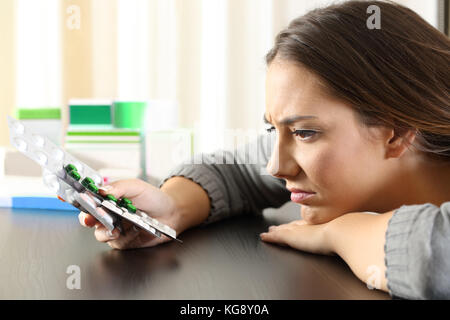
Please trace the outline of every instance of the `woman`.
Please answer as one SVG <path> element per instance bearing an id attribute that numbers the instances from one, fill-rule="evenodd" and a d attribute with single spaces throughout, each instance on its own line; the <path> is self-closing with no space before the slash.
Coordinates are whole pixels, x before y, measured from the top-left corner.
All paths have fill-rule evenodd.
<path id="1" fill-rule="evenodd" d="M 339 254 L 362 281 L 369 281 L 370 270 L 377 269 L 381 277 L 377 288 L 403 298 L 450 298 L 450 256 L 450 99 L 449 92 L 450 40 L 427 23 L 412 11 L 400 5 L 383 2 L 352 1 L 314 10 L 295 20 L 277 36 L 274 48 L 267 54 L 266 104 L 265 121 L 271 125 L 268 135 L 259 137 L 255 143 L 270 175 L 261 175 L 259 165 L 213 164 L 212 155 L 202 155 L 205 161 L 199 165 L 180 164 L 161 184 L 159 189 L 139 180 L 123 180 L 106 187 L 102 192 L 131 198 L 136 206 L 176 229 L 179 234 L 190 227 L 246 212 L 259 212 L 268 207 L 279 207 L 290 199 L 300 204 L 302 220 L 279 226 L 274 226 L 260 236 L 262 240 L 320 254 Z M 169 240 L 154 238 L 129 226 L 129 232 L 122 236 L 115 230 L 110 237 L 105 230 L 92 216 L 80 213 L 80 222 L 87 227 L 96 226 L 95 237 L 118 249 L 152 246 Z M 369 29 L 366 24 L 368 5 L 378 5 L 381 15 L 381 29 Z M 249 155 L 246 147 L 236 153 L 224 153 L 233 160 Z"/>

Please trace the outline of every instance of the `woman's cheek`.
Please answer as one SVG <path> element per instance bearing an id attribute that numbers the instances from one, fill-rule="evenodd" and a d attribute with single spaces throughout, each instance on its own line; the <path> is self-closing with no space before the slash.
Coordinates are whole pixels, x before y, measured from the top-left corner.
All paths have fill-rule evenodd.
<path id="1" fill-rule="evenodd" d="M 325 152 L 320 153 L 316 155 L 316 156 L 309 166 L 309 173 L 308 177 L 313 184 L 317 187 L 317 191 L 329 194 L 336 192 L 342 185 L 343 182 L 341 173 L 343 168 L 342 164 L 338 157 L 331 153 Z"/>
<path id="2" fill-rule="evenodd" d="M 346 210 L 352 206 L 352 204 L 356 199 L 358 180 L 360 176 L 357 163 L 354 163 L 341 152 L 324 152 L 317 156 L 311 171 L 311 179 L 320 195 L 320 197 L 326 206 L 332 206 L 338 210 Z"/>

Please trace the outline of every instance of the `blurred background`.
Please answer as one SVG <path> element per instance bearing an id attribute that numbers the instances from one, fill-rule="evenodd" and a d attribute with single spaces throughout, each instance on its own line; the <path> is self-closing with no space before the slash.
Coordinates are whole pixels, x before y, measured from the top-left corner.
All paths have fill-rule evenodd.
<path id="1" fill-rule="evenodd" d="M 264 57 L 273 44 L 276 34 L 293 19 L 316 7 L 330 4 L 332 1 L 304 0 L 0 0 L 0 167 L 0 175 L 40 175 L 40 169 L 27 160 L 22 161 L 10 146 L 6 116 L 10 115 L 27 122 L 97 170 L 103 170 L 104 175 L 117 178 L 149 175 L 158 180 L 179 159 L 195 152 L 209 152 L 221 147 L 226 131 L 261 132 L 263 128 L 265 66 Z M 448 34 L 448 0 L 401 0 L 397 1 L 413 9 L 432 25 Z M 166 161 L 167 150 L 173 148 L 178 145 L 179 155 Z M 177 132 L 179 138 L 173 139 L 173 132 Z"/>

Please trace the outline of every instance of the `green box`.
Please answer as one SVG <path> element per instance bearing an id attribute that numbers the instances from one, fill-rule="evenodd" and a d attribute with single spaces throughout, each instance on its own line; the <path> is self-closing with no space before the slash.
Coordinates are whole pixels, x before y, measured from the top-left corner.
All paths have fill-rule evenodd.
<path id="1" fill-rule="evenodd" d="M 139 129 L 143 129 L 145 125 L 145 118 L 147 106 L 147 102 L 119 101 L 115 101 L 113 105 L 114 105 L 114 126 L 118 128 Z"/>
<path id="2" fill-rule="evenodd" d="M 36 108 L 38 109 L 30 108 L 20 108 L 16 110 L 16 116 L 18 120 L 46 120 L 50 119 L 54 120 L 54 119 L 58 120 L 61 119 L 61 112 L 60 108 Z"/>
<path id="3" fill-rule="evenodd" d="M 112 124 L 112 120 L 111 105 L 69 105 L 70 120 L 70 124 L 75 125 L 81 124 L 88 125 L 108 125 Z"/>

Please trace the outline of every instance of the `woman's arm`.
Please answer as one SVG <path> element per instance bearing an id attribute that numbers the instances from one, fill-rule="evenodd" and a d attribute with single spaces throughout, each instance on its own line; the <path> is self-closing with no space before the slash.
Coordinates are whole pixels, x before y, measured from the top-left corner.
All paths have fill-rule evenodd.
<path id="1" fill-rule="evenodd" d="M 428 203 L 421 205 L 404 206 L 394 211 L 379 215 L 373 216 L 361 214 L 349 214 L 340 217 L 331 223 L 330 232 L 335 252 L 343 258 L 358 277 L 372 287 L 377 287 L 399 297 L 411 299 L 450 299 L 450 202 L 446 202 L 439 207 Z"/>
<path id="2" fill-rule="evenodd" d="M 385 236 L 390 218 L 394 215 L 394 210 L 383 214 L 351 213 L 341 216 L 334 220 L 329 222 L 328 235 L 332 251 L 339 255 L 349 266 L 356 276 L 368 285 L 368 287 L 388 291 L 387 282 L 385 275 L 386 270 L 384 244 L 385 246 Z"/>
<path id="3" fill-rule="evenodd" d="M 309 225 L 302 221 L 296 221 L 283 225 L 269 228 L 269 232 L 261 234 L 261 238 L 266 241 L 287 245 L 297 249 L 314 253 L 329 254 L 335 253 L 342 257 L 358 278 L 365 282 L 369 288 L 375 288 L 387 291 L 393 296 L 409 299 L 450 299 L 450 202 L 446 202 L 439 207 L 429 204 L 403 206 L 397 210 L 381 214 L 351 213 L 343 215 L 327 223 L 319 225 Z"/>
<path id="4" fill-rule="evenodd" d="M 180 230 L 185 230 L 191 227 L 198 225 L 207 219 L 210 208 L 210 201 L 206 192 L 196 183 L 188 179 L 181 177 L 173 177 L 166 181 L 166 183 L 159 189 L 173 198 L 174 204 L 179 227 L 177 228 Z"/>
<path id="5" fill-rule="evenodd" d="M 171 177 L 184 177 L 196 183 L 204 189 L 209 198 L 211 206 L 207 220 L 203 223 L 208 223 L 232 216 L 244 213 L 261 213 L 263 209 L 268 207 L 277 208 L 290 200 L 290 192 L 286 189 L 284 180 L 275 178 L 266 173 L 265 168 L 270 158 L 274 144 L 269 134 L 261 134 L 255 140 L 232 151 L 217 150 L 216 152 L 208 154 L 198 154 L 194 156 L 186 163 L 182 163 L 175 167 L 159 185 L 163 187 Z"/>

